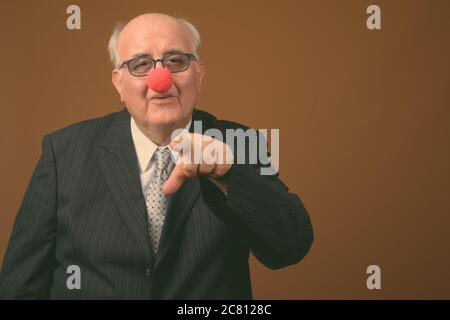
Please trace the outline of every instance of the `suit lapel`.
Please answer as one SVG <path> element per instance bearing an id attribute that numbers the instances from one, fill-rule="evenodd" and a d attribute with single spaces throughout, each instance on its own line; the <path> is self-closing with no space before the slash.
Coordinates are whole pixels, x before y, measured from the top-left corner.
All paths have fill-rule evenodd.
<path id="1" fill-rule="evenodd" d="M 166 214 L 166 219 L 162 231 L 160 245 L 156 257 L 156 266 L 165 257 L 183 227 L 185 221 L 189 215 L 194 204 L 200 193 L 200 188 L 198 179 L 187 179 L 177 192 L 169 198 L 168 207 Z"/>
<path id="2" fill-rule="evenodd" d="M 130 121 L 130 116 L 126 108 L 118 113 L 106 134 L 102 144 L 102 157 L 100 161 L 100 166 L 112 196 L 114 202 L 123 219 L 124 223 L 135 239 L 138 246 L 142 251 L 148 262 L 152 265 L 153 257 L 148 235 L 147 222 L 147 210 L 145 204 L 145 200 L 142 192 L 137 162 L 137 158 L 133 141 L 131 136 Z"/>

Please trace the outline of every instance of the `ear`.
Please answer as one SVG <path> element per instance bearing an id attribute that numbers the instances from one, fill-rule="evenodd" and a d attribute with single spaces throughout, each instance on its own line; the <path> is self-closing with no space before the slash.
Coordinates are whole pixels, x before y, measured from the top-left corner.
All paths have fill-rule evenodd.
<path id="1" fill-rule="evenodd" d="M 198 79 L 198 83 L 199 93 L 201 89 L 201 88 L 205 73 L 205 64 L 203 61 L 199 61 L 196 65 L 196 70 Z"/>
<path id="2" fill-rule="evenodd" d="M 121 70 L 114 69 L 112 72 L 112 82 L 114 86 L 119 94 L 121 101 L 124 102 L 123 100 L 122 91 L 122 85 L 121 87 L 122 81 L 122 73 L 119 71 Z"/>

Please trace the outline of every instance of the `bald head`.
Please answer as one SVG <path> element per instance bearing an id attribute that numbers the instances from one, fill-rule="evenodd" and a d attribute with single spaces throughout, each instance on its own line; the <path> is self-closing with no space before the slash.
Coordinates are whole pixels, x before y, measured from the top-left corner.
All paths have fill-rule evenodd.
<path id="1" fill-rule="evenodd" d="M 199 51 L 201 43 L 200 36 L 197 30 L 191 23 L 184 19 L 180 18 L 176 18 L 165 14 L 157 13 L 148 13 L 135 17 L 126 24 L 122 23 L 118 24 L 114 30 L 109 42 L 108 50 L 112 64 L 115 68 L 119 68 L 119 63 L 125 59 L 127 48 L 130 43 L 142 43 L 142 41 L 157 41 L 162 37 L 170 35 L 179 39 L 184 42 L 190 49 L 197 59 L 199 59 Z"/>

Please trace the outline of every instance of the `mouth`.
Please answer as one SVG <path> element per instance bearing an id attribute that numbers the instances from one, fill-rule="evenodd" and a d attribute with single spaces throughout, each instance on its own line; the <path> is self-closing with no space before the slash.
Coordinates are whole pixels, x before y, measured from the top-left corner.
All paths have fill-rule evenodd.
<path id="1" fill-rule="evenodd" d="M 153 96 L 149 99 L 152 100 L 162 100 L 167 99 L 174 98 L 174 96 L 166 94 L 157 94 Z"/>
<path id="2" fill-rule="evenodd" d="M 156 94 L 149 99 L 149 103 L 150 102 L 157 105 L 171 104 L 175 101 L 176 97 L 171 95 L 165 94 Z"/>

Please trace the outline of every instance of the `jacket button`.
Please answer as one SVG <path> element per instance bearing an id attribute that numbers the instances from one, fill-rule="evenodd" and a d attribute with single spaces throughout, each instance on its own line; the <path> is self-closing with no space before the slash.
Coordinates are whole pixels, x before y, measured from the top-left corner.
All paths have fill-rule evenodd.
<path id="1" fill-rule="evenodd" d="M 147 267 L 146 272 L 147 277 L 151 277 L 152 273 L 152 269 L 150 268 L 148 268 Z"/>

